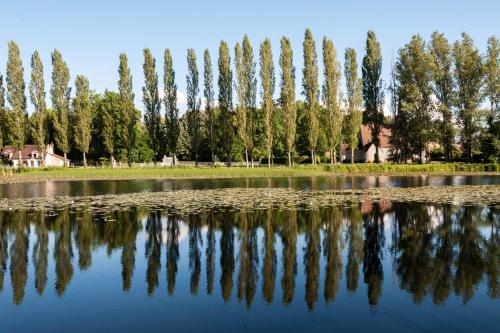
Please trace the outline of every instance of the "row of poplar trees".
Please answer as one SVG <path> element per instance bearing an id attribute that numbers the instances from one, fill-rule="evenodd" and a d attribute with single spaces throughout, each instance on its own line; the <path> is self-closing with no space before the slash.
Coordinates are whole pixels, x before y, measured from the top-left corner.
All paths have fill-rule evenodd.
<path id="1" fill-rule="evenodd" d="M 137 161 L 157 160 L 166 154 L 187 159 L 215 161 L 223 158 L 229 166 L 234 159 L 244 158 L 249 167 L 257 157 L 266 156 L 269 167 L 274 157 L 283 157 L 291 166 L 297 153 L 309 155 L 312 164 L 316 164 L 318 152 L 330 151 L 331 163 L 336 163 L 340 144 L 345 142 L 351 149 L 350 161 L 354 161 L 354 148 L 358 146 L 358 135 L 361 124 L 369 125 L 374 143 L 377 148 L 382 127 L 392 128 L 393 159 L 399 162 L 411 160 L 422 161 L 428 143 L 435 140 L 441 143 L 447 160 L 451 159 L 453 145 L 459 137 L 470 161 L 475 147 L 480 145 L 486 157 L 500 156 L 499 121 L 500 93 L 500 47 L 495 37 L 489 38 L 487 54 L 482 56 L 467 33 L 460 40 L 451 45 L 442 33 L 434 33 L 428 44 L 418 35 L 400 50 L 393 66 L 389 89 L 393 113 L 392 117 L 384 117 L 385 86 L 382 80 L 382 58 L 380 45 L 373 31 L 368 31 L 360 78 L 355 49 L 346 48 L 342 70 L 333 41 L 325 36 L 322 41 L 323 83 L 320 88 L 316 44 L 310 29 L 305 32 L 303 44 L 303 101 L 296 101 L 295 70 L 290 40 L 284 36 L 280 42 L 279 68 L 279 97 L 274 99 L 276 79 L 271 42 L 268 38 L 259 45 L 259 73 L 248 36 L 235 46 L 233 64 L 228 44 L 221 40 L 218 57 L 218 97 L 214 91 L 214 77 L 211 57 L 208 50 L 204 50 L 202 78 L 198 69 L 196 53 L 192 48 L 187 51 L 188 71 L 186 77 L 187 111 L 180 116 L 177 101 L 177 87 L 170 49 L 164 51 L 162 95 L 156 67 L 156 60 L 149 49 L 144 49 L 143 118 L 134 105 L 133 85 L 126 54 L 120 54 L 118 92 L 107 91 L 98 95 L 90 89 L 88 78 L 77 74 L 74 85 L 76 92 L 71 96 L 69 68 L 58 50 L 52 52 L 52 85 L 50 89 L 52 109 L 46 107 L 42 60 L 36 50 L 31 58 L 31 78 L 28 91 L 35 112 L 28 116 L 23 67 L 18 46 L 12 41 L 8 43 L 6 90 L 0 75 L 0 145 L 9 144 L 20 151 L 25 143 L 35 143 L 43 157 L 47 142 L 54 141 L 67 162 L 67 154 L 79 152 L 86 167 L 89 150 L 94 160 L 104 155 L 131 163 Z M 261 106 L 256 105 L 258 89 L 261 97 Z M 342 71 L 345 79 L 345 90 L 341 88 Z M 482 108 L 486 101 L 490 102 L 487 109 Z M 379 162 L 378 148 L 374 159 Z M 260 90 L 257 86 L 257 75 L 260 79 Z"/>

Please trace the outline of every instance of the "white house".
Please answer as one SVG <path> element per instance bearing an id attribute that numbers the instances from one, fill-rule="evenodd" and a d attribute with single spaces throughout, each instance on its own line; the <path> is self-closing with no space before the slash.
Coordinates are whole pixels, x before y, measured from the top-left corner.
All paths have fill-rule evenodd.
<path id="1" fill-rule="evenodd" d="M 373 143 L 371 129 L 365 125 L 361 127 L 358 136 L 359 142 L 357 147 L 355 148 L 354 155 L 355 162 L 375 162 L 376 147 Z M 388 161 L 391 155 L 393 148 L 390 142 L 391 134 L 391 130 L 387 128 L 382 128 L 379 137 L 379 158 L 382 163 Z M 342 152 L 342 154 L 346 159 L 350 160 L 351 155 L 350 148 L 346 146 L 342 145 L 343 149 L 345 146 L 345 152 Z"/>
<path id="2" fill-rule="evenodd" d="M 42 166 L 42 157 L 36 145 L 25 145 L 21 152 L 21 156 L 22 162 L 25 167 L 31 167 L 36 168 Z M 54 144 L 48 144 L 46 149 L 45 156 L 45 166 L 50 167 L 60 167 L 64 166 L 64 158 L 61 156 L 54 153 Z M 19 155 L 18 150 L 10 146 L 6 146 L 1 153 L 3 157 L 12 162 L 13 167 L 17 168 L 19 165 Z"/>

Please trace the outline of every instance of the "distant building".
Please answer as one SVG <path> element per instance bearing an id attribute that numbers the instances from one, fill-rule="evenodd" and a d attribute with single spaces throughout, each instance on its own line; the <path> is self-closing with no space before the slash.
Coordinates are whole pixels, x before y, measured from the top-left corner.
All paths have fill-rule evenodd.
<path id="1" fill-rule="evenodd" d="M 37 168 L 42 166 L 42 157 L 36 145 L 25 145 L 21 152 L 21 156 L 24 167 Z M 54 153 L 54 144 L 48 144 L 46 149 L 45 156 L 45 166 L 50 167 L 60 167 L 64 166 L 64 157 L 61 156 Z M 19 155 L 18 150 L 10 146 L 6 146 L 1 153 L 1 155 L 12 163 L 13 167 L 17 168 L 19 165 Z"/>
<path id="2" fill-rule="evenodd" d="M 354 154 L 354 158 L 356 163 L 365 162 L 375 162 L 376 147 L 373 143 L 370 126 L 362 125 L 358 135 L 358 145 L 355 149 Z M 391 130 L 388 128 L 382 128 L 379 137 L 379 158 L 381 162 L 385 162 L 389 160 L 393 148 L 390 142 L 391 136 Z M 342 154 L 343 160 L 351 160 L 351 149 L 347 144 L 342 144 Z"/>

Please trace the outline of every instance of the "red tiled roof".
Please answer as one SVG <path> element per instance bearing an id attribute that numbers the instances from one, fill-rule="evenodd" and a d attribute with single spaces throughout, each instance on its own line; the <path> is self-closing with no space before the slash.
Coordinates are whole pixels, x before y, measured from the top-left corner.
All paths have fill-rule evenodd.
<path id="1" fill-rule="evenodd" d="M 388 128 L 383 127 L 379 135 L 380 147 L 381 148 L 387 148 L 391 147 L 390 141 L 391 135 L 391 130 Z M 371 129 L 369 126 L 365 125 L 364 124 L 361 128 L 361 142 L 363 147 L 365 147 L 372 142 L 372 138 Z"/>
<path id="2" fill-rule="evenodd" d="M 40 154 L 36 145 L 24 145 L 24 146 L 21 152 L 21 157 L 23 160 L 30 159 L 32 158 L 32 154 L 35 153 Z M 5 146 L 4 150 L 2 152 L 3 155 L 7 155 L 12 154 L 12 160 L 17 160 L 19 157 L 18 152 L 19 151 L 11 146 Z"/>

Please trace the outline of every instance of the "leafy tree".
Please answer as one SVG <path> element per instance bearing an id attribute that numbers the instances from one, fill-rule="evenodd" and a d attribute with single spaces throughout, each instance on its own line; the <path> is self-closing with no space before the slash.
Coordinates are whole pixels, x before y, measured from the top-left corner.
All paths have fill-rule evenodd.
<path id="1" fill-rule="evenodd" d="M 426 150 L 427 144 L 430 139 L 431 133 L 429 125 L 431 122 L 431 114 L 433 107 L 432 98 L 432 74 L 431 70 L 432 62 L 432 57 L 426 51 L 426 47 L 425 43 L 419 35 L 412 37 L 411 41 L 399 51 L 399 58 L 396 64 L 396 76 L 398 83 L 398 90 L 400 102 L 400 108 L 399 113 L 405 114 L 404 118 L 407 123 L 405 127 L 407 129 L 406 134 L 412 156 L 418 156 L 419 162 L 423 161 L 422 153 Z"/>
<path id="2" fill-rule="evenodd" d="M 318 118 L 319 106 L 318 99 L 319 95 L 317 56 L 315 42 L 313 38 L 312 33 L 309 29 L 306 29 L 303 45 L 304 58 L 303 79 L 303 93 L 305 97 L 305 102 L 308 125 L 308 141 L 311 154 L 311 164 L 316 164 L 315 152 L 319 133 L 319 125 Z"/>
<path id="3" fill-rule="evenodd" d="M 212 64 L 210 54 L 208 49 L 205 49 L 204 54 L 204 95 L 205 101 L 206 123 L 207 135 L 211 156 L 211 160 L 212 166 L 214 166 L 215 158 L 216 132 L 217 125 L 215 109 L 214 108 L 214 100 L 213 75 Z"/>
<path id="4" fill-rule="evenodd" d="M 177 145 L 179 133 L 179 124 L 177 102 L 177 86 L 175 82 L 175 72 L 173 68 L 171 53 L 169 49 L 166 49 L 164 53 L 164 101 L 166 114 L 165 117 L 167 132 L 167 141 L 168 151 L 173 154 L 173 164 L 176 165 Z"/>
<path id="5" fill-rule="evenodd" d="M 232 157 L 233 141 L 234 134 L 233 121 L 234 114 L 232 100 L 232 75 L 229 48 L 225 41 L 221 41 L 219 49 L 219 56 L 218 63 L 219 75 L 218 80 L 219 94 L 218 99 L 220 111 L 220 118 L 223 125 L 222 138 L 222 142 L 225 152 L 228 166 L 231 166 Z"/>
<path id="6" fill-rule="evenodd" d="M 344 74 L 346 81 L 346 100 L 345 102 L 347 111 L 346 122 L 346 140 L 349 145 L 351 154 L 350 159 L 351 163 L 354 163 L 354 153 L 358 143 L 358 136 L 362 122 L 362 83 L 358 76 L 358 64 L 356 58 L 356 51 L 351 48 L 347 48 L 345 52 Z"/>
<path id="7" fill-rule="evenodd" d="M 124 146 L 123 145 L 120 139 L 120 111 L 122 107 L 122 100 L 120 95 L 106 90 L 103 96 L 97 104 L 97 115 L 99 122 L 99 132 L 105 152 L 110 156 L 111 167 L 114 167 L 115 163 L 115 155 L 118 149 L 116 148 Z"/>
<path id="8" fill-rule="evenodd" d="M 134 104 L 133 82 L 128 63 L 128 59 L 125 53 L 121 53 L 119 59 L 120 62 L 118 71 L 119 75 L 118 88 L 122 101 L 121 113 L 121 117 L 123 121 L 123 129 L 120 133 L 126 149 L 127 155 L 127 160 L 130 167 L 133 159 L 132 152 L 135 142 L 136 127 L 139 120 L 137 114 Z"/>
<path id="9" fill-rule="evenodd" d="M 478 129 L 479 112 L 478 111 L 482 98 L 481 90 L 483 81 L 483 66 L 481 56 L 477 48 L 474 46 L 472 38 L 467 33 L 462 33 L 462 40 L 454 42 L 453 49 L 453 54 L 455 66 L 454 71 L 454 75 L 457 86 L 457 93 L 456 106 L 458 109 L 458 117 L 461 127 L 461 138 L 466 154 L 468 162 L 472 161 L 472 150 L 476 137 Z"/>
<path id="10" fill-rule="evenodd" d="M 373 31 L 369 31 L 367 35 L 366 46 L 365 48 L 366 54 L 363 59 L 362 67 L 363 89 L 363 97 L 365 106 L 364 121 L 370 127 L 372 136 L 372 143 L 376 146 L 375 160 L 376 164 L 380 162 L 379 150 L 380 144 L 380 134 L 383 124 L 384 117 L 383 113 L 384 97 L 381 75 L 382 67 L 382 58 L 380 46 L 375 34 Z"/>
<path id="11" fill-rule="evenodd" d="M 29 89 L 31 102 L 34 106 L 34 113 L 32 117 L 33 121 L 33 125 L 31 129 L 32 135 L 37 146 L 37 148 L 41 156 L 42 166 L 45 166 L 46 140 L 47 137 L 46 132 L 46 113 L 45 90 L 45 84 L 43 76 L 43 65 L 38 51 L 35 51 L 31 58 L 31 79 Z"/>
<path id="12" fill-rule="evenodd" d="M 281 42 L 280 64 L 281 72 L 281 87 L 280 98 L 282 111 L 283 109 L 286 131 L 286 144 L 288 155 L 288 165 L 292 166 L 292 161 L 291 157 L 295 142 L 297 111 L 295 103 L 295 68 L 293 64 L 293 53 L 290 41 L 287 37 L 282 37 Z"/>
<path id="13" fill-rule="evenodd" d="M 188 67 L 188 74 L 186 75 L 187 85 L 187 112 L 188 126 L 191 142 L 192 152 L 194 153 L 196 166 L 198 166 L 199 152 L 199 148 L 201 136 L 201 127 L 200 104 L 198 97 L 199 89 L 199 75 L 196 61 L 196 57 L 194 49 L 189 49 L 187 57 Z"/>
<path id="14" fill-rule="evenodd" d="M 51 94 L 52 106 L 55 111 L 57 116 L 53 119 L 55 131 L 55 139 L 57 147 L 64 153 L 64 165 L 68 167 L 67 154 L 70 150 L 70 124 L 69 113 L 71 88 L 68 87 L 70 78 L 69 69 L 60 52 L 56 48 L 52 54 L 52 67 L 53 65 Z"/>
<path id="15" fill-rule="evenodd" d="M 83 156 L 83 164 L 86 169 L 87 165 L 87 161 L 86 154 L 88 153 L 91 140 L 92 130 L 92 107 L 90 93 L 89 82 L 87 78 L 81 75 L 77 75 L 75 82 L 76 91 L 76 95 L 73 101 L 74 114 L 75 118 L 74 131 L 75 134 L 74 139 L 76 148 L 82 152 Z"/>
<path id="16" fill-rule="evenodd" d="M 6 119 L 5 98 L 5 89 L 3 83 L 3 77 L 4 76 L 0 75 L 0 151 L 3 147 L 3 145 L 5 141 L 4 136 L 5 136 L 7 119 Z"/>
<path id="17" fill-rule="evenodd" d="M 342 130 L 343 114 L 340 108 L 341 94 L 340 82 L 341 76 L 341 68 L 340 64 L 337 60 L 337 55 L 335 47 L 331 39 L 324 37 L 323 42 L 324 83 L 323 88 L 323 99 L 327 114 L 327 129 L 326 133 L 328 140 L 330 151 L 331 164 L 336 163 L 337 149 L 342 142 Z"/>
<path id="18" fill-rule="evenodd" d="M 434 32 L 432 35 L 429 50 L 432 57 L 432 68 L 433 92 L 438 101 L 438 110 L 441 116 L 439 127 L 440 140 L 443 145 L 445 159 L 449 162 L 452 156 L 452 151 L 455 134 L 455 129 L 453 123 L 453 111 L 452 111 L 454 96 L 454 85 L 452 69 L 453 62 L 451 46 L 443 33 Z"/>
<path id="19" fill-rule="evenodd" d="M 26 138 L 26 128 L 25 126 L 27 118 L 25 88 L 24 76 L 24 71 L 20 55 L 20 51 L 18 45 L 13 41 L 8 42 L 8 56 L 6 77 L 7 89 L 7 101 L 9 102 L 10 108 L 8 114 L 8 138 L 11 145 L 18 150 L 19 167 L 22 167 L 22 150 L 24 146 Z"/>
<path id="20" fill-rule="evenodd" d="M 267 37 L 260 46 L 260 77 L 262 85 L 262 107 L 264 115 L 264 140 L 267 151 L 268 163 L 268 167 L 271 167 L 273 140 L 273 113 L 274 107 L 273 102 L 273 98 L 275 87 L 275 81 L 274 66 L 271 42 Z"/>
<path id="21" fill-rule="evenodd" d="M 484 156 L 489 160 L 498 161 L 500 158 L 500 44 L 498 39 L 494 36 L 489 38 L 488 42 L 488 46 L 484 69 L 485 73 L 485 95 L 488 99 L 490 104 L 490 110 L 487 118 L 488 128 L 482 139 L 482 151 Z"/>
<path id="22" fill-rule="evenodd" d="M 143 101 L 145 109 L 144 121 L 149 135 L 151 147 L 154 153 L 154 158 L 153 160 L 155 164 L 159 154 L 161 137 L 160 125 L 161 121 L 160 108 L 161 106 L 159 97 L 158 78 L 155 67 L 156 61 L 152 54 L 150 48 L 143 49 L 144 61 L 143 68 L 145 79 L 145 85 L 142 90 L 143 92 Z"/>

